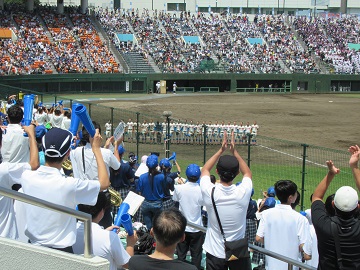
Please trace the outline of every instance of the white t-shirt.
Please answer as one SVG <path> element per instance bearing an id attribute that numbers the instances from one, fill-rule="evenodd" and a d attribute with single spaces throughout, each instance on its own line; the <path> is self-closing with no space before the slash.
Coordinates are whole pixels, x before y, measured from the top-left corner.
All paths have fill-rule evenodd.
<path id="1" fill-rule="evenodd" d="M 71 119 L 70 119 L 67 117 L 63 117 L 62 123 L 61 126 L 62 129 L 69 130 L 71 123 Z"/>
<path id="2" fill-rule="evenodd" d="M 311 255 L 311 259 L 307 261 L 306 260 L 306 264 L 317 268 L 318 267 L 319 259 L 318 248 L 317 243 L 318 245 L 316 233 L 313 225 L 310 225 L 310 241 L 308 241 L 304 244 L 303 249 L 306 254 Z"/>
<path id="3" fill-rule="evenodd" d="M 34 118 L 38 123 L 40 125 L 45 125 L 47 123 L 48 119 L 47 113 L 43 112 L 42 114 L 36 113 Z"/>
<path id="4" fill-rule="evenodd" d="M 32 196 L 60 205 L 74 209 L 79 204 L 95 205 L 100 189 L 100 183 L 97 181 L 88 181 L 62 175 L 58 169 L 52 167 L 40 166 L 39 170 L 33 171 L 26 170 L 19 179 L 13 179 L 21 185 L 25 194 Z M 76 238 L 76 219 L 66 214 L 56 212 L 28 204 L 26 207 L 26 218 L 27 222 L 25 230 L 25 233 L 33 244 L 59 248 L 63 248 L 74 245 Z"/>
<path id="5" fill-rule="evenodd" d="M 3 162 L 22 163 L 26 163 L 30 161 L 30 150 L 28 141 L 28 137 L 24 137 L 24 131 L 19 124 L 9 124 L 6 129 L 6 131 L 2 138 L 2 144 L 1 151 Z"/>
<path id="6" fill-rule="evenodd" d="M 202 221 L 201 211 L 201 207 L 204 203 L 202 197 L 201 190 L 199 184 L 188 181 L 182 185 L 175 185 L 175 189 L 173 195 L 173 200 L 179 202 L 179 210 L 183 213 L 187 220 L 198 225 L 203 226 Z M 185 231 L 190 232 L 197 232 L 200 231 L 191 227 L 187 226 Z"/>
<path id="7" fill-rule="evenodd" d="M 219 215 L 226 238 L 229 241 L 238 240 L 244 238 L 246 226 L 246 215 L 252 189 L 252 181 L 249 177 L 244 177 L 241 184 L 237 186 L 233 185 L 228 187 L 220 184 L 215 187 L 214 198 Z M 203 249 L 207 252 L 218 258 L 225 258 L 224 241 L 221 233 L 219 227 L 212 203 L 211 196 L 212 189 L 215 185 L 211 183 L 209 176 L 203 176 L 200 181 L 200 186 L 203 198 L 208 214 L 209 225 L 207 231 Z"/>
<path id="8" fill-rule="evenodd" d="M 50 122 L 53 128 L 54 127 L 61 128 L 61 127 L 63 120 L 64 117 L 63 114 L 58 115 L 60 116 L 55 115 L 55 113 L 53 113 L 50 118 Z"/>
<path id="9" fill-rule="evenodd" d="M 0 196 L 0 237 L 4 237 L 14 239 L 18 239 L 18 234 L 14 209 L 13 205 L 14 201 L 13 199 L 5 196 Z M 0 186 L 4 188 L 11 189 L 13 184 L 17 183 L 11 178 L 16 178 L 20 177 L 22 173 L 26 170 L 31 170 L 29 163 L 14 163 L 4 162 L 0 164 Z"/>
<path id="10" fill-rule="evenodd" d="M 271 251 L 278 253 L 298 261 L 299 251 L 299 245 L 309 241 L 309 224 L 306 218 L 299 213 L 293 210 L 290 205 L 276 204 L 275 207 L 262 212 L 262 215 L 258 229 L 256 234 L 260 237 L 264 237 L 265 248 Z M 266 269 L 288 270 L 288 267 L 287 263 L 281 261 L 268 256 L 266 256 Z M 294 269 L 298 269 L 296 266 Z"/>
<path id="11" fill-rule="evenodd" d="M 94 255 L 107 259 L 110 263 L 110 270 L 114 270 L 121 269 L 123 265 L 128 263 L 130 256 L 126 251 L 118 235 L 114 232 L 105 230 L 100 226 L 96 223 L 92 223 L 92 246 Z M 77 230 L 76 241 L 73 247 L 74 254 L 84 254 L 84 223 L 78 220 L 77 226 Z"/>
<path id="12" fill-rule="evenodd" d="M 75 178 L 86 179 L 91 179 L 98 180 L 98 172 L 96 159 L 92 150 L 90 143 L 87 143 L 84 147 L 78 147 L 74 150 L 71 151 L 70 156 L 73 168 L 73 173 Z M 118 170 L 120 167 L 120 163 L 110 149 L 101 148 L 101 153 L 107 169 L 108 175 L 110 175 L 109 167 L 113 168 L 114 170 Z M 83 159 L 82 154 L 82 149 L 84 148 L 85 172 L 84 171 Z"/>

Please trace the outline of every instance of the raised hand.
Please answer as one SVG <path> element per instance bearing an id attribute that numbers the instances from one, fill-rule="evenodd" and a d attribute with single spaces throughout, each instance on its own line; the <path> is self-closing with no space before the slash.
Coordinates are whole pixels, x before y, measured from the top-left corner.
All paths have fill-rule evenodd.
<path id="1" fill-rule="evenodd" d="M 360 147 L 357 145 L 353 146 L 350 146 L 348 150 L 351 154 L 351 156 L 349 162 L 350 168 L 355 168 L 359 165 L 358 164 L 360 153 Z"/>
<path id="2" fill-rule="evenodd" d="M 333 161 L 329 160 L 330 161 L 326 161 L 326 162 L 329 172 L 330 173 L 334 175 L 338 174 L 340 173 L 340 169 L 336 168 L 334 164 L 333 165 Z"/>

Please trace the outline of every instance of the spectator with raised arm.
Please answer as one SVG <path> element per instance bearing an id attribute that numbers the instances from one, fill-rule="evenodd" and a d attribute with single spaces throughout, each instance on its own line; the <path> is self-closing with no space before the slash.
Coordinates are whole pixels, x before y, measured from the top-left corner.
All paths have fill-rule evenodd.
<path id="1" fill-rule="evenodd" d="M 326 162 L 328 167 L 328 172 L 315 190 L 312 199 L 311 213 L 313 225 L 314 225 L 318 241 L 319 263 L 318 269 L 325 270 L 329 270 L 342 269 L 346 270 L 355 269 L 360 269 L 360 259 L 359 255 L 360 245 L 360 220 L 355 217 L 359 208 L 357 191 L 349 186 L 342 186 L 336 191 L 334 199 L 332 203 L 335 209 L 335 217 L 330 217 L 326 210 L 324 202 L 322 201 L 329 186 L 335 177 L 340 171 L 331 160 Z M 349 147 L 349 152 L 352 154 L 349 161 L 349 164 L 353 174 L 357 188 L 360 189 L 360 171 L 358 166 L 360 151 L 359 145 Z M 338 254 L 334 238 L 337 233 L 339 240 L 339 249 L 341 254 Z"/>
<path id="2" fill-rule="evenodd" d="M 245 237 L 246 219 L 247 209 L 251 195 L 252 189 L 252 174 L 246 163 L 235 148 L 234 133 L 231 134 L 231 142 L 229 148 L 231 155 L 222 155 L 228 147 L 227 138 L 227 133 L 225 130 L 221 147 L 205 164 L 202 169 L 200 184 L 203 198 L 208 214 L 209 224 L 203 248 L 206 252 L 206 270 L 231 269 L 251 269 L 250 258 L 244 258 L 229 261 L 225 260 L 225 254 L 224 241 L 214 209 L 212 201 L 212 195 L 218 211 L 223 230 L 227 241 L 234 241 Z M 212 183 L 210 179 L 211 171 L 216 163 L 216 170 L 220 178 L 220 184 L 216 185 Z M 233 180 L 240 172 L 243 176 L 242 182 L 237 186 L 233 184 Z"/>

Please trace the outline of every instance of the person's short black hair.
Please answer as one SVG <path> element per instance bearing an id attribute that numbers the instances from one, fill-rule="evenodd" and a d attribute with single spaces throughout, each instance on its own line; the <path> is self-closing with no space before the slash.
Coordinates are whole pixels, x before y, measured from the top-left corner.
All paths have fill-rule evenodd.
<path id="1" fill-rule="evenodd" d="M 216 177 L 214 175 L 210 175 L 210 177 L 211 183 L 215 184 L 216 182 Z"/>
<path id="2" fill-rule="evenodd" d="M 153 221 L 153 231 L 156 241 L 165 247 L 171 246 L 179 242 L 182 238 L 185 232 L 186 224 L 187 226 L 187 221 L 183 214 L 179 210 L 175 208 L 171 208 L 166 210 L 160 211 L 154 216 Z"/>
<path id="3" fill-rule="evenodd" d="M 65 159 L 66 157 L 67 159 L 66 155 L 62 157 L 51 157 L 44 155 L 45 157 L 45 162 L 50 164 L 57 163 L 63 163 L 63 162 Z M 44 150 L 43 148 L 42 146 L 42 150 Z"/>
<path id="4" fill-rule="evenodd" d="M 70 119 L 71 118 L 71 114 L 70 111 L 65 111 L 64 114 L 64 116 Z"/>
<path id="5" fill-rule="evenodd" d="M 335 209 L 332 203 L 334 199 L 335 195 L 336 194 L 333 194 L 329 195 L 326 199 L 324 205 L 325 203 L 325 209 L 329 216 L 335 216 Z"/>
<path id="6" fill-rule="evenodd" d="M 78 205 L 78 209 L 79 211 L 87 213 L 91 215 L 93 219 L 102 211 L 100 210 L 106 209 L 111 206 L 110 197 L 110 196 L 105 193 L 107 192 L 99 192 L 96 204 L 93 206 L 81 204 Z"/>
<path id="7" fill-rule="evenodd" d="M 289 196 L 294 195 L 297 191 L 297 186 L 293 181 L 289 180 L 280 180 L 276 182 L 274 186 L 276 195 L 282 204 L 283 203 L 287 203 Z"/>
<path id="8" fill-rule="evenodd" d="M 14 105 L 10 107 L 7 112 L 8 116 L 8 119 L 11 124 L 18 124 L 22 121 L 24 114 L 24 113 L 21 107 L 17 105 Z"/>
<path id="9" fill-rule="evenodd" d="M 82 128 L 82 137 L 81 141 L 85 146 L 85 144 L 90 142 L 90 136 L 88 132 L 84 126 Z M 99 133 L 101 134 L 101 128 L 99 124 L 97 122 L 93 121 L 92 121 L 93 124 L 95 129 L 99 129 Z"/>
<path id="10" fill-rule="evenodd" d="M 349 212 L 342 211 L 340 210 L 334 205 L 334 209 L 335 215 L 343 219 L 348 219 L 353 218 L 353 217 L 358 215 L 358 211 L 359 211 L 358 207 L 357 207 L 353 210 Z"/>

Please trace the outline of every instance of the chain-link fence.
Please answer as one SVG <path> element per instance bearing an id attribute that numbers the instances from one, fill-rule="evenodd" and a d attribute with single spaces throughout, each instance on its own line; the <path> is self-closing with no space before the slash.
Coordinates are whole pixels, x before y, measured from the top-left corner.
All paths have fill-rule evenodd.
<path id="1" fill-rule="evenodd" d="M 301 208 L 308 208 L 310 204 L 310 197 L 318 183 L 322 180 L 327 172 L 326 161 L 330 159 L 334 161 L 335 165 L 341 169 L 341 173 L 335 178 L 326 195 L 334 193 L 338 187 L 345 185 L 355 186 L 351 171 L 348 165 L 349 153 L 332 149 L 319 147 L 296 142 L 287 141 L 263 136 L 256 136 L 256 143 L 247 143 L 241 144 L 237 143 L 237 149 L 253 171 L 254 199 L 262 198 L 262 191 L 266 191 L 268 187 L 273 186 L 276 181 L 282 179 L 293 180 L 298 186 L 301 197 Z M 147 155 L 153 152 L 159 153 L 160 158 L 171 156 L 174 151 L 183 172 L 181 176 L 185 177 L 184 171 L 190 163 L 204 164 L 219 148 L 221 143 L 221 138 L 210 140 L 207 136 L 207 126 L 202 126 L 202 135 L 184 136 L 181 131 L 175 132 L 171 131 L 171 136 L 167 133 L 171 122 L 176 122 L 171 116 L 147 114 L 109 107 L 97 104 L 88 100 L 73 100 L 43 93 L 38 93 L 4 85 L 0 85 L 0 95 L 4 101 L 6 96 L 16 93 L 33 93 L 38 95 L 39 101 L 46 105 L 51 106 L 62 100 L 64 107 L 70 107 L 75 102 L 85 105 L 92 120 L 98 122 L 102 128 L 102 134 L 105 134 L 105 123 L 109 121 L 112 123 L 112 134 L 119 122 L 133 123 L 131 130 L 127 129 L 124 138 L 126 153 L 134 152 L 140 159 L 142 155 Z M 144 123 L 153 123 L 158 127 L 154 131 L 144 128 Z M 234 181 L 242 181 L 239 175 Z M 215 169 L 212 174 L 216 175 Z"/>

